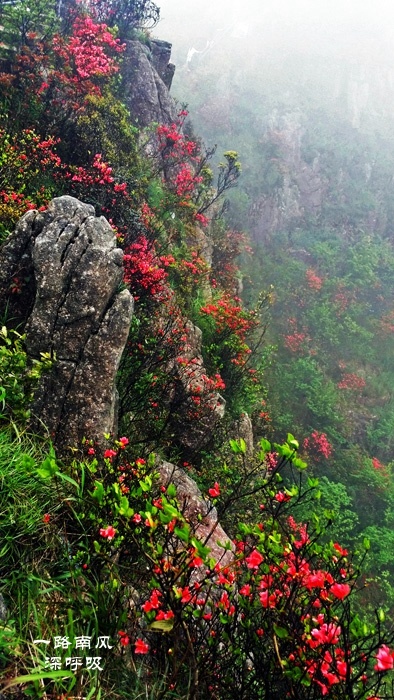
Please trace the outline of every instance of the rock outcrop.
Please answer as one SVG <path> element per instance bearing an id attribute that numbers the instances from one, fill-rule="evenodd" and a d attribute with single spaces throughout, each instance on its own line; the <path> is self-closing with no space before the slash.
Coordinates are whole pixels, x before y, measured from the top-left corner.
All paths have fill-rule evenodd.
<path id="1" fill-rule="evenodd" d="M 161 40 L 150 40 L 151 52 L 151 59 L 155 69 L 169 91 L 171 88 L 172 81 L 175 71 L 175 65 L 170 62 L 172 45 L 168 42 Z"/>
<path id="2" fill-rule="evenodd" d="M 171 45 L 166 42 L 152 42 L 152 49 L 138 41 L 126 41 L 127 46 L 122 67 L 123 85 L 123 90 L 126 103 L 134 120 L 139 127 L 144 127 L 154 122 L 170 124 L 176 120 L 177 110 L 175 102 L 169 94 L 169 88 L 175 68 L 169 61 Z"/>
<path id="3" fill-rule="evenodd" d="M 282 230 L 288 230 L 300 224 L 306 216 L 315 218 L 319 216 L 327 189 L 327 185 L 320 172 L 319 157 L 308 163 L 302 158 L 302 145 L 303 129 L 301 125 L 299 114 L 290 112 L 282 115 L 274 112 L 269 120 L 264 140 L 268 144 L 276 150 L 276 158 L 271 159 L 281 177 L 281 185 L 277 184 L 272 190 L 259 196 L 253 205 L 251 212 L 254 236 L 260 240 L 268 240 L 274 234 Z"/>
<path id="4" fill-rule="evenodd" d="M 197 539 L 205 544 L 210 550 L 210 556 L 223 567 L 228 565 L 234 560 L 234 545 L 218 521 L 217 509 L 209 501 L 205 500 L 195 482 L 180 468 L 171 463 L 163 461 L 158 464 L 159 479 L 162 485 L 174 484 L 177 490 L 177 499 L 180 509 L 191 526 Z"/>
<path id="5" fill-rule="evenodd" d="M 102 440 L 104 433 L 116 432 L 117 414 L 116 374 L 128 334 L 133 308 L 133 299 L 128 291 L 117 291 L 123 278 L 123 252 L 116 247 L 116 239 L 113 230 L 105 218 L 95 216 L 94 208 L 71 197 L 65 196 L 53 200 L 45 212 L 27 212 L 0 253 L 0 284 L 5 291 L 6 281 L 14 277 L 23 259 L 23 264 L 31 279 L 30 288 L 35 290 L 34 298 L 28 301 L 27 309 L 20 309 L 19 318 L 28 315 L 25 331 L 28 355 L 33 359 L 40 359 L 41 353 L 47 353 L 55 360 L 52 369 L 42 375 L 32 408 L 32 428 L 38 430 L 45 426 L 59 451 L 64 453 L 68 448 L 80 445 L 83 437 Z M 22 293 L 20 303 L 26 301 Z"/>
<path id="6" fill-rule="evenodd" d="M 168 368 L 175 380 L 173 387 L 171 421 L 177 441 L 185 451 L 193 454 L 205 447 L 211 439 L 214 431 L 224 416 L 226 401 L 212 386 L 206 372 L 201 351 L 202 331 L 190 321 L 186 321 L 185 329 L 186 341 L 182 349 L 182 358 L 176 356 Z"/>

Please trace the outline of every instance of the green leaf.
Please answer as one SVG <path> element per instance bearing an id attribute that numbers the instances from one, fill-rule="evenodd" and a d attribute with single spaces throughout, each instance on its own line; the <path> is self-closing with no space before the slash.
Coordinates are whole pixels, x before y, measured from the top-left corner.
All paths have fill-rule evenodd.
<path id="1" fill-rule="evenodd" d="M 278 638 L 283 639 L 285 639 L 289 637 L 289 635 L 288 630 L 282 627 L 280 627 L 275 624 L 273 626 L 274 631 Z"/>
<path id="2" fill-rule="evenodd" d="M 170 498 L 175 498 L 176 496 L 177 491 L 175 485 L 171 483 L 171 484 L 168 485 L 167 490 L 167 496 Z"/>
<path id="3" fill-rule="evenodd" d="M 139 484 L 143 492 L 147 492 L 151 489 L 152 485 L 152 481 L 149 475 L 148 475 L 143 479 L 145 480 L 139 480 Z"/>
<path id="4" fill-rule="evenodd" d="M 262 438 L 259 444 L 263 452 L 266 453 L 271 451 L 271 443 L 267 440 L 264 438 Z"/>
<path id="5" fill-rule="evenodd" d="M 296 456 L 293 460 L 293 464 L 297 469 L 302 470 L 306 469 L 308 465 L 301 458 L 297 457 Z"/>
<path id="6" fill-rule="evenodd" d="M 231 448 L 234 454 L 245 454 L 246 452 L 246 445 L 245 441 L 241 438 L 238 440 L 231 439 L 229 442 Z"/>
<path id="7" fill-rule="evenodd" d="M 295 450 L 298 450 L 299 448 L 299 443 L 292 434 L 288 433 L 287 438 L 287 444 Z"/>
<path id="8" fill-rule="evenodd" d="M 97 500 L 100 506 L 102 502 L 105 494 L 104 487 L 102 483 L 96 480 L 95 483 L 95 488 L 92 494 L 91 494 L 93 499 Z"/>
<path id="9" fill-rule="evenodd" d="M 181 540 L 185 542 L 189 542 L 190 536 L 190 530 L 189 526 L 185 524 L 182 528 L 178 527 L 175 527 L 174 530 L 175 535 Z"/>
<path id="10" fill-rule="evenodd" d="M 44 678 L 53 679 L 68 677 L 74 678 L 74 674 L 70 671 L 57 670 L 59 671 L 54 671 L 34 673 L 26 675 L 19 676 L 14 678 L 10 681 L 4 686 L 2 686 L 2 690 L 5 690 L 13 686 L 26 683 L 31 682 L 38 680 L 38 681 Z"/>
<path id="11" fill-rule="evenodd" d="M 167 620 L 156 620 L 149 625 L 147 629 L 154 630 L 158 630 L 162 632 L 168 633 L 169 632 L 173 629 L 174 625 L 174 619 L 171 619 Z"/>
<path id="12" fill-rule="evenodd" d="M 47 479 L 51 477 L 51 472 L 45 469 L 37 469 L 37 474 L 43 479 Z"/>
<path id="13" fill-rule="evenodd" d="M 56 476 L 65 481 L 72 484 L 77 490 L 78 491 L 79 490 L 79 486 L 77 482 L 73 479 L 67 475 L 57 471 L 56 474 Z"/>
<path id="14" fill-rule="evenodd" d="M 55 476 L 58 472 L 58 468 L 54 454 L 53 448 L 50 449 L 50 454 L 45 458 L 41 464 L 41 467 L 37 471 L 38 475 L 45 479 Z"/>

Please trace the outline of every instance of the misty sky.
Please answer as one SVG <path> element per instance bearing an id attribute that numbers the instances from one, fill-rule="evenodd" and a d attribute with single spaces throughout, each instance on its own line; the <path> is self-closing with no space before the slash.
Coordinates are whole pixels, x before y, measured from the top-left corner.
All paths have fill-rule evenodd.
<path id="1" fill-rule="evenodd" d="M 162 21 L 155 31 L 158 36 L 173 42 L 175 55 L 177 51 L 176 42 L 182 43 L 200 34 L 208 34 L 230 22 L 246 23 L 248 38 L 254 40 L 259 39 L 261 43 L 285 47 L 290 44 L 303 51 L 335 53 L 358 56 L 374 54 L 376 60 L 390 60 L 394 53 L 394 0 L 207 0 L 157 0 L 161 10 Z"/>

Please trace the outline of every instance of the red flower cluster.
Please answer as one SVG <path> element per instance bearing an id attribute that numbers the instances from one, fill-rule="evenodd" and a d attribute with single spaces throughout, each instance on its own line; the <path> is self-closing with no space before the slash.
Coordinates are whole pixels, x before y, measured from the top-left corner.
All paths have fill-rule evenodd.
<path id="1" fill-rule="evenodd" d="M 306 277 L 307 283 L 309 288 L 315 291 L 319 291 L 321 289 L 323 282 L 322 278 L 319 277 L 312 269 L 308 269 L 306 272 Z"/>
<path id="2" fill-rule="evenodd" d="M 305 450 L 309 450 L 314 454 L 315 458 L 323 457 L 328 459 L 332 453 L 332 446 L 329 442 L 327 437 L 325 433 L 318 433 L 317 431 L 313 431 L 310 437 L 305 438 L 303 442 L 303 446 Z"/>
<path id="3" fill-rule="evenodd" d="M 100 535 L 105 538 L 109 540 L 111 540 L 115 537 L 116 533 L 116 530 L 112 527 L 114 526 L 108 526 L 105 528 L 101 528 L 100 531 Z"/>
<path id="4" fill-rule="evenodd" d="M 116 54 L 124 51 L 126 45 L 121 45 L 119 39 L 115 39 L 105 24 L 97 24 L 89 17 L 78 17 L 73 25 L 71 37 L 67 40 L 57 34 L 53 39 L 53 49 L 56 55 L 63 60 L 66 66 L 71 66 L 73 70 L 73 75 L 70 79 L 65 73 L 62 77 L 65 82 L 79 82 L 89 80 L 89 92 L 99 92 L 98 86 L 94 91 L 90 82 L 92 78 L 111 76 L 119 70 L 117 63 L 108 53 L 108 49 Z"/>
<path id="5" fill-rule="evenodd" d="M 218 333 L 223 333 L 230 331 L 240 339 L 244 343 L 247 334 L 257 327 L 258 323 L 257 314 L 253 311 L 249 311 L 245 309 L 238 303 L 239 299 L 235 297 L 231 299 L 230 295 L 224 295 L 222 298 L 218 299 L 216 303 L 212 303 L 200 308 L 200 312 L 211 316 L 215 321 Z"/>
<path id="6" fill-rule="evenodd" d="M 309 337 L 305 331 L 299 331 L 297 324 L 297 320 L 293 318 L 288 319 L 288 324 L 291 329 L 291 333 L 286 334 L 282 337 L 284 337 L 284 343 L 285 347 L 293 353 L 299 353 L 304 347 L 305 343 L 309 341 Z"/>
<path id="7" fill-rule="evenodd" d="M 124 260 L 124 280 L 129 286 L 136 299 L 140 298 L 142 292 L 150 296 L 157 296 L 162 295 L 165 290 L 164 283 L 168 276 L 168 272 L 164 269 L 163 262 L 160 257 L 156 255 L 153 243 L 149 242 L 144 236 L 140 236 L 137 240 L 125 249 Z"/>
<path id="8" fill-rule="evenodd" d="M 362 389 L 366 386 L 366 382 L 364 378 L 359 376 L 354 373 L 344 373 L 341 380 L 337 385 L 339 389 L 358 391 Z"/>

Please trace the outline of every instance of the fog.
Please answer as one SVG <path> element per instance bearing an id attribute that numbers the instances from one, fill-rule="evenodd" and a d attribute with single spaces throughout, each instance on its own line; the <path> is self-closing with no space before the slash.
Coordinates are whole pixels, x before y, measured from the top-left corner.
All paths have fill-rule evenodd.
<path id="1" fill-rule="evenodd" d="M 231 98 L 233 115 L 235 105 L 240 104 L 237 95 L 244 95 L 244 111 L 248 92 L 274 109 L 284 96 L 287 107 L 327 109 L 338 114 L 356 128 L 391 130 L 394 111 L 394 4 L 388 1 L 322 0 L 158 0 L 161 11 L 161 21 L 154 31 L 156 36 L 173 43 L 172 59 L 176 66 L 172 93 L 180 101 L 188 104 L 196 126 L 205 138 L 205 118 L 204 100 L 212 101 L 219 96 Z"/>
<path id="2" fill-rule="evenodd" d="M 240 59 L 247 56 L 251 47 L 258 46 L 261 51 L 272 49 L 296 49 L 312 56 L 316 54 L 346 56 L 352 60 L 369 58 L 379 62 L 391 61 L 394 54 L 394 4 L 390 2 L 365 2 L 333 0 L 251 0 L 165 0 L 159 1 L 161 12 L 161 22 L 156 32 L 174 44 L 174 56 L 178 61 L 183 59 L 182 52 L 187 44 L 191 45 L 202 36 L 212 40 L 219 33 L 230 33 L 240 43 L 234 47 Z"/>

